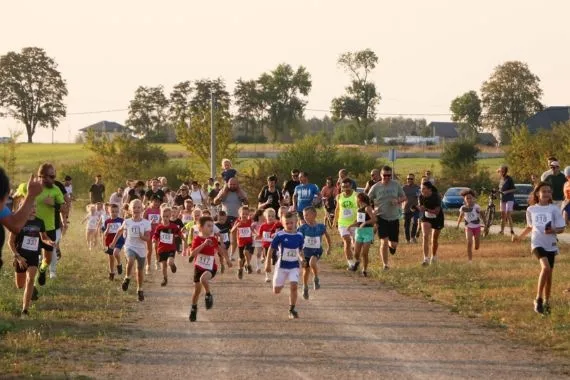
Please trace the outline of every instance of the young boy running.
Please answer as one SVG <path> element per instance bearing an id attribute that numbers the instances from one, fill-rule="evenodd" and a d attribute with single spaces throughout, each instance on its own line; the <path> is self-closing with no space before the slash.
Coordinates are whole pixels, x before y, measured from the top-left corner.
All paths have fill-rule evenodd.
<path id="1" fill-rule="evenodd" d="M 147 244 L 151 239 L 151 222 L 142 218 L 143 210 L 142 201 L 137 199 L 130 202 L 130 211 L 133 218 L 126 219 L 113 240 L 109 247 L 114 249 L 119 238 L 126 232 L 125 246 L 127 258 L 127 266 L 126 275 L 122 285 L 122 290 L 127 292 L 129 285 L 133 267 L 136 260 L 137 288 L 138 301 L 144 301 L 144 295 L 142 286 L 144 279 L 144 274 L 143 270 L 145 263 L 146 257 L 150 252 L 147 253 Z"/>
<path id="2" fill-rule="evenodd" d="M 265 222 L 260 226 L 259 234 L 260 233 L 262 241 L 263 256 L 265 261 L 272 260 L 271 265 L 276 265 L 277 261 L 277 255 L 274 253 L 270 258 L 268 255 L 268 251 L 271 245 L 271 243 L 275 234 L 278 230 L 282 229 L 282 225 L 276 218 L 276 213 L 274 209 L 269 208 L 264 211 Z M 269 274 L 271 273 L 266 270 L 265 277 L 265 282 L 267 283 L 271 282 Z"/>
<path id="3" fill-rule="evenodd" d="M 289 314 L 289 319 L 296 319 L 299 317 L 298 313 L 295 309 L 295 305 L 297 300 L 297 292 L 299 277 L 299 262 L 303 260 L 301 256 L 301 251 L 303 247 L 304 238 L 302 234 L 297 232 L 296 228 L 297 220 L 295 214 L 288 212 L 282 216 L 281 222 L 285 226 L 284 230 L 277 233 L 274 237 L 267 255 L 272 256 L 275 250 L 277 253 L 278 259 L 276 264 L 276 268 L 273 280 L 273 290 L 274 294 L 280 294 L 287 280 L 290 282 Z M 271 272 L 271 267 L 270 260 L 266 260 L 266 272 Z"/>
<path id="4" fill-rule="evenodd" d="M 217 221 L 214 225 L 219 231 L 221 245 L 226 249 L 226 252 L 230 247 L 230 231 L 232 227 L 228 220 L 227 213 L 221 209 L 218 213 Z M 224 261 L 220 255 L 221 268 L 220 269 L 221 273 L 224 273 L 225 269 Z"/>
<path id="5" fill-rule="evenodd" d="M 232 232 L 237 231 L 239 254 L 239 259 L 238 280 L 243 278 L 244 265 L 248 274 L 252 274 L 251 259 L 253 252 L 253 245 L 252 222 L 250 218 L 250 209 L 246 206 L 242 206 L 239 210 L 239 218 L 232 229 Z"/>
<path id="6" fill-rule="evenodd" d="M 316 222 L 317 213 L 315 207 L 306 207 L 303 212 L 305 223 L 298 230 L 304 237 L 304 243 L 303 252 L 304 256 L 303 265 L 303 299 L 309 300 L 309 289 L 308 284 L 309 280 L 309 276 L 312 270 L 313 276 L 314 290 L 320 289 L 320 283 L 318 275 L 318 262 L 323 252 L 322 239 L 323 235 L 327 242 L 327 256 L 330 252 L 331 244 L 331 240 L 324 224 Z"/>
<path id="7" fill-rule="evenodd" d="M 172 211 L 170 219 L 171 222 L 179 227 L 180 231 L 182 231 L 184 227 L 184 225 L 181 219 L 180 218 L 180 209 L 176 206 L 172 207 Z M 177 253 L 180 254 L 183 252 L 183 236 L 182 234 L 179 236 L 175 236 L 175 240 L 176 248 Z"/>
<path id="8" fill-rule="evenodd" d="M 205 303 L 206 309 L 212 309 L 214 302 L 214 298 L 210 291 L 210 286 L 209 282 L 215 277 L 217 270 L 217 266 L 215 262 L 215 257 L 220 245 L 219 241 L 214 235 L 214 223 L 212 217 L 202 217 L 198 220 L 199 234 L 192 240 L 192 255 L 194 258 L 194 292 L 192 298 L 192 304 L 189 317 L 190 322 L 196 322 L 198 309 L 197 304 L 203 286 L 206 293 L 205 298 Z M 222 251 L 229 268 L 232 265 L 227 255 L 227 251 L 223 250 Z"/>
<path id="9" fill-rule="evenodd" d="M 144 210 L 143 218 L 147 220 L 151 223 L 151 237 L 160 222 L 161 218 L 161 213 L 160 209 L 161 201 L 160 197 L 156 195 L 150 196 L 150 205 Z M 150 239 L 147 243 L 148 254 L 146 258 L 146 267 L 145 274 L 148 275 L 150 274 L 150 266 L 152 259 L 153 253 L 153 249 L 152 242 Z M 155 269 L 158 270 L 158 256 L 155 256 Z"/>
<path id="10" fill-rule="evenodd" d="M 24 292 L 21 315 L 24 318 L 28 316 L 28 311 L 32 298 L 37 299 L 37 290 L 34 286 L 34 280 L 36 275 L 41 253 L 41 242 L 46 245 L 53 246 L 55 243 L 47 236 L 44 224 L 41 219 L 36 218 L 35 205 L 27 222 L 18 234 L 10 233 L 9 244 L 10 248 L 14 254 L 15 277 L 17 289 L 25 288 Z"/>
<path id="11" fill-rule="evenodd" d="M 109 280 L 113 281 L 115 277 L 115 261 L 116 263 L 117 274 L 122 275 L 122 267 L 120 254 L 124 244 L 124 237 L 120 236 L 117 241 L 114 248 L 110 248 L 110 244 L 114 241 L 116 235 L 123 223 L 124 219 L 119 217 L 120 210 L 118 205 L 112 204 L 110 207 L 110 218 L 105 221 L 104 229 L 105 241 L 105 252 L 108 256 L 109 260 Z"/>
<path id="12" fill-rule="evenodd" d="M 160 286 L 166 286 L 168 281 L 167 274 L 167 265 L 171 268 L 172 273 L 176 273 L 177 268 L 174 262 L 174 259 L 176 251 L 176 246 L 175 237 L 182 237 L 182 232 L 178 226 L 170 221 L 172 210 L 168 207 L 164 207 L 161 211 L 162 223 L 155 228 L 152 239 L 155 244 L 155 250 L 157 253 L 162 268 L 163 280 Z"/>

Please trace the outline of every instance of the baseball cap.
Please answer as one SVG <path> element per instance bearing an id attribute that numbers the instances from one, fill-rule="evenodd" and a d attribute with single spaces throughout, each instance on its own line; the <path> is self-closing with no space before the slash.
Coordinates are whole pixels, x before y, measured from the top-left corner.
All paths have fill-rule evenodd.
<path id="1" fill-rule="evenodd" d="M 566 176 L 570 176 L 570 166 L 567 166 L 564 170 L 564 175 Z"/>
<path id="2" fill-rule="evenodd" d="M 550 164 L 550 166 L 559 167 L 560 165 L 558 161 L 552 161 Z"/>

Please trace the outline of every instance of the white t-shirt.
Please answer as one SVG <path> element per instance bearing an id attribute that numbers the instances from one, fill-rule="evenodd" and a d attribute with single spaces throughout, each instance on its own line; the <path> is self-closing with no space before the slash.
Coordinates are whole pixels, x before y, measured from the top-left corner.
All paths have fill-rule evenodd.
<path id="1" fill-rule="evenodd" d="M 109 200 L 109 203 L 121 206 L 123 198 L 123 196 L 119 196 L 117 192 L 116 192 L 112 194 Z"/>
<path id="2" fill-rule="evenodd" d="M 198 190 L 199 191 L 191 191 L 190 194 L 194 204 L 198 206 L 203 205 L 205 197 L 202 191 Z"/>
<path id="3" fill-rule="evenodd" d="M 123 228 L 126 230 L 125 248 L 135 250 L 142 257 L 146 257 L 147 242 L 141 239 L 140 236 L 147 232 L 151 233 L 150 232 L 152 227 L 150 221 L 143 219 L 139 221 L 136 221 L 132 219 L 126 219 L 123 224 Z"/>
<path id="4" fill-rule="evenodd" d="M 552 204 L 550 204 L 545 206 L 535 205 L 529 207 L 526 212 L 527 226 L 532 227 L 531 240 L 531 249 L 540 248 L 550 252 L 558 252 L 557 242 L 557 238 L 555 234 L 545 234 L 545 228 L 548 222 L 553 230 L 563 228 L 566 226 L 560 208 Z"/>
<path id="5" fill-rule="evenodd" d="M 481 210 L 480 205 L 476 204 L 471 208 L 464 205 L 460 208 L 460 212 L 464 212 L 464 218 L 465 224 L 467 228 L 480 228 L 480 216 Z"/>
<path id="6" fill-rule="evenodd" d="M 71 195 L 73 192 L 72 185 L 68 185 L 70 186 L 65 186 L 65 191 L 66 189 L 67 194 Z"/>
<path id="7" fill-rule="evenodd" d="M 98 223 L 100 219 L 101 218 L 97 215 L 89 215 L 87 219 L 87 229 L 92 230 L 96 230 L 97 228 Z"/>

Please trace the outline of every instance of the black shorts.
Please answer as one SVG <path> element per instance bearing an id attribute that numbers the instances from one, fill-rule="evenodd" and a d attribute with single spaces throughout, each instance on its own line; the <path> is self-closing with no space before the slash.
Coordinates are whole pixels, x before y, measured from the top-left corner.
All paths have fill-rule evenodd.
<path id="1" fill-rule="evenodd" d="M 57 237 L 57 233 L 56 230 L 52 230 L 50 231 L 46 231 L 47 236 L 48 236 L 51 241 L 56 241 Z M 52 246 L 45 244 L 42 241 L 41 246 L 46 252 L 53 252 L 54 248 Z"/>
<path id="2" fill-rule="evenodd" d="M 434 218 L 427 218 L 423 217 L 425 218 L 421 218 L 421 222 L 424 223 L 428 223 L 430 224 L 432 229 L 439 230 L 443 229 L 444 227 L 444 219 L 440 217 Z"/>
<path id="3" fill-rule="evenodd" d="M 239 252 L 240 258 L 243 258 L 244 254 L 245 251 L 250 252 L 248 253 L 252 254 L 254 250 L 252 244 L 248 244 L 242 247 L 239 247 Z"/>
<path id="4" fill-rule="evenodd" d="M 176 247 L 177 252 L 182 252 L 183 247 L 182 240 L 180 237 L 175 237 L 175 241 Z"/>
<path id="5" fill-rule="evenodd" d="M 380 217 L 377 217 L 378 232 L 378 236 L 380 240 L 388 239 L 389 241 L 397 243 L 399 240 L 399 219 L 393 220 L 386 220 Z"/>
<path id="6" fill-rule="evenodd" d="M 159 262 L 163 262 L 167 261 L 170 258 L 174 258 L 175 256 L 175 252 L 163 252 L 158 254 L 159 258 Z"/>
<path id="7" fill-rule="evenodd" d="M 546 257 L 548 260 L 551 269 L 554 268 L 556 253 L 557 252 L 547 251 L 541 247 L 537 247 L 532 250 L 533 255 L 539 259 Z"/>
<path id="8" fill-rule="evenodd" d="M 200 282 L 200 279 L 203 273 L 204 274 L 206 272 L 210 272 L 212 275 L 212 279 L 214 278 L 217 272 L 217 268 L 215 268 L 212 270 L 206 270 L 195 266 L 194 269 L 194 283 L 196 283 Z"/>
<path id="9" fill-rule="evenodd" d="M 35 254 L 23 252 L 19 254 L 26 260 L 28 267 L 39 267 L 39 254 Z M 17 261 L 15 259 L 14 261 L 14 265 L 16 274 L 17 273 L 26 273 L 27 269 L 24 269 L 19 266 Z"/>
<path id="10" fill-rule="evenodd" d="M 104 250 L 104 254 L 105 252 L 106 254 L 111 256 L 112 255 L 114 254 L 114 248 L 110 248 L 108 247 Z"/>

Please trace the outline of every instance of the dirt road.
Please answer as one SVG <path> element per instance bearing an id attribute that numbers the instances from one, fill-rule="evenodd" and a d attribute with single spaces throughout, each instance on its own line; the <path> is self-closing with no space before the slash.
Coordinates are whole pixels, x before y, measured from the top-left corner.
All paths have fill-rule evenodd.
<path id="1" fill-rule="evenodd" d="M 245 275 L 244 280 L 238 280 L 233 271 L 217 277 L 213 285 L 215 304 L 212 310 L 206 311 L 201 300 L 197 323 L 189 323 L 191 266 L 179 263 L 179 272 L 171 277 L 168 287 L 160 288 L 158 274 L 154 273 L 146 287 L 146 299 L 137 310 L 142 317 L 136 324 L 124 327 L 131 330 L 130 349 L 122 356 L 118 367 L 95 374 L 103 378 L 140 379 L 162 379 L 166 380 L 207 378 L 216 379 L 342 379 L 407 378 L 430 379 L 457 378 L 491 378 L 506 379 L 570 377 L 570 366 L 548 352 L 540 352 L 505 340 L 500 331 L 482 327 L 475 322 L 451 313 L 435 304 L 401 295 L 373 280 L 363 279 L 325 267 L 321 277 L 322 289 L 317 292 L 312 291 L 310 301 L 300 299 L 298 306 L 300 320 L 287 320 L 288 291 L 278 297 L 272 294 L 262 275 Z"/>

